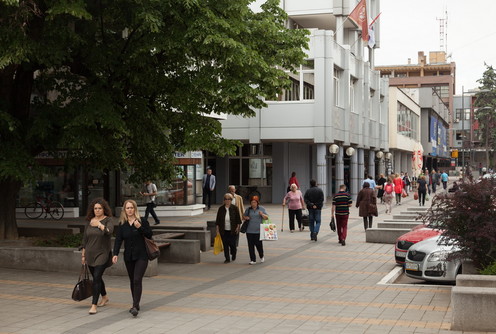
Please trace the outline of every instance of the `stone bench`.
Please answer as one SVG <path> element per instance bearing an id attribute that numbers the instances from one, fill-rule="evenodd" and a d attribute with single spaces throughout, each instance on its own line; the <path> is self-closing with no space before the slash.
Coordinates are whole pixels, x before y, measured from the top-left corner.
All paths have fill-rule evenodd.
<path id="1" fill-rule="evenodd" d="M 381 229 L 383 228 L 398 229 L 408 229 L 410 230 L 415 227 L 419 225 L 419 223 L 414 221 L 415 222 L 405 221 L 385 221 L 383 222 L 379 222 L 377 223 L 377 227 Z"/>
<path id="2" fill-rule="evenodd" d="M 81 252 L 74 248 L 52 247 L 0 247 L 0 267 L 25 270 L 33 270 L 57 272 L 70 272 L 79 273 L 81 266 Z M 105 275 L 123 276 L 127 276 L 127 271 L 122 256 L 120 256 L 117 263 L 106 269 Z M 158 267 L 157 260 L 149 262 L 148 267 L 145 273 L 146 277 L 156 276 L 158 272 Z M 122 248 L 121 255 L 124 252 Z M 75 282 L 77 278 L 75 275 Z"/>
<path id="3" fill-rule="evenodd" d="M 376 243 L 395 244 L 397 238 L 402 235 L 406 233 L 410 232 L 410 229 L 404 229 L 382 228 L 370 228 L 366 230 L 366 242 L 372 243 Z"/>
<path id="4" fill-rule="evenodd" d="M 18 227 L 19 236 L 27 237 L 50 236 L 55 236 L 72 234 L 76 234 L 80 233 L 79 228 L 52 227 Z"/>
<path id="5" fill-rule="evenodd" d="M 456 286 L 452 288 L 451 296 L 452 318 L 452 330 L 463 331 L 473 331 L 490 332 L 496 329 L 494 318 L 496 307 L 496 288 L 486 286 L 496 286 L 496 276 L 489 276 L 481 280 L 470 278 L 465 279 L 463 275 L 458 275 Z M 462 284 L 473 284 L 473 286 L 466 286 Z M 461 287 L 457 284 L 461 283 Z"/>
<path id="6" fill-rule="evenodd" d="M 199 240 L 200 242 L 201 251 L 204 252 L 211 250 L 211 232 L 207 230 L 187 229 L 179 229 L 175 230 L 167 229 L 165 230 L 169 233 L 178 233 L 182 234 L 184 239 L 193 240 Z M 155 235 L 159 235 L 162 234 L 163 229 L 155 229 L 154 232 Z"/>
<path id="7" fill-rule="evenodd" d="M 462 274 L 457 276 L 456 281 L 456 286 L 481 287 L 496 288 L 496 276 L 492 275 L 468 275 Z M 465 266 L 465 261 L 464 264 Z"/>
<path id="8" fill-rule="evenodd" d="M 182 263 L 195 264 L 201 262 L 201 257 L 200 240 L 174 239 L 160 239 L 155 242 L 166 243 L 170 244 L 168 247 L 159 249 L 161 253 L 158 259 L 159 263 Z"/>

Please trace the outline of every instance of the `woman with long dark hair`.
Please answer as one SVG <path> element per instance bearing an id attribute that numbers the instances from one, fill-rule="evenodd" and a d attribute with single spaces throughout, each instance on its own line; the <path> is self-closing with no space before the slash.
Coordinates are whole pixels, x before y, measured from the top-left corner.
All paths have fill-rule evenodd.
<path id="1" fill-rule="evenodd" d="M 93 290 L 92 305 L 88 314 L 97 314 L 97 306 L 105 306 L 109 301 L 106 291 L 104 282 L 102 278 L 105 269 L 111 265 L 111 238 L 113 231 L 113 224 L 111 220 L 112 213 L 108 203 L 102 198 L 97 198 L 91 202 L 88 208 L 86 219 L 88 223 L 85 228 L 82 245 L 82 263 L 87 265 L 93 277 Z M 99 305 L 98 303 L 99 295 L 103 296 Z"/>

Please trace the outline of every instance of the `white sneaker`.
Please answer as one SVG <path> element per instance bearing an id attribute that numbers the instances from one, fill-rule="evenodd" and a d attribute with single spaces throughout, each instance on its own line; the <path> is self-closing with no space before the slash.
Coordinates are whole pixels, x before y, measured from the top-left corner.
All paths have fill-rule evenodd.
<path id="1" fill-rule="evenodd" d="M 250 265 L 254 265 L 257 263 L 254 261 L 249 262 Z"/>
<path id="2" fill-rule="evenodd" d="M 264 263 L 265 260 L 263 256 L 260 260 L 261 263 Z"/>

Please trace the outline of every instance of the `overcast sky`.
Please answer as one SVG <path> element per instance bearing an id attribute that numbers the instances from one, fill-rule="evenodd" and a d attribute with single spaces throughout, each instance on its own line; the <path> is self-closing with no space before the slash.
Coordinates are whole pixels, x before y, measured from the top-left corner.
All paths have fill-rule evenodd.
<path id="1" fill-rule="evenodd" d="M 496 68 L 496 0 L 380 0 L 382 13 L 379 19 L 381 26 L 381 43 L 380 48 L 376 50 L 375 66 L 405 64 L 410 57 L 413 64 L 417 64 L 418 51 L 424 51 L 428 58 L 429 51 L 440 51 L 440 31 L 438 18 L 444 18 L 446 10 L 448 19 L 446 44 L 447 43 L 447 55 L 451 54 L 451 61 L 456 62 L 456 95 L 461 94 L 463 85 L 465 91 L 476 88 L 480 85 L 475 81 L 481 78 L 485 69 L 484 62 Z"/>

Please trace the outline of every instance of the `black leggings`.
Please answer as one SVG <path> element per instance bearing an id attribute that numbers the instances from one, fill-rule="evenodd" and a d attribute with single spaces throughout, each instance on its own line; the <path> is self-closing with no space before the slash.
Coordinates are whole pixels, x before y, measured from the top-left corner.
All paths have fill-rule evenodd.
<path id="1" fill-rule="evenodd" d="M 298 227 L 300 228 L 302 227 L 301 223 L 302 213 L 302 209 L 300 209 L 294 210 L 288 209 L 289 213 L 289 220 L 290 230 L 294 230 L 295 228 L 294 222 L 295 216 L 298 223 Z"/>
<path id="2" fill-rule="evenodd" d="M 420 205 L 424 206 L 425 204 L 426 190 L 418 190 L 419 201 L 419 205 Z"/>
<path id="3" fill-rule="evenodd" d="M 139 306 L 142 293 L 142 280 L 148 265 L 148 260 L 139 259 L 134 261 L 125 262 L 126 267 L 128 274 L 130 282 L 130 287 L 132 295 L 133 301 L 133 307 L 139 309 Z"/>
<path id="4" fill-rule="evenodd" d="M 367 228 L 371 228 L 372 226 L 373 216 L 369 216 L 367 217 L 363 217 L 364 229 L 367 230 Z"/>
<path id="5" fill-rule="evenodd" d="M 107 267 L 107 263 L 103 265 L 94 266 L 88 266 L 90 271 L 93 278 L 93 283 L 92 287 L 93 291 L 92 304 L 97 304 L 100 294 L 103 296 L 106 296 L 106 291 L 104 282 L 102 278 L 104 272 Z"/>

